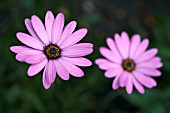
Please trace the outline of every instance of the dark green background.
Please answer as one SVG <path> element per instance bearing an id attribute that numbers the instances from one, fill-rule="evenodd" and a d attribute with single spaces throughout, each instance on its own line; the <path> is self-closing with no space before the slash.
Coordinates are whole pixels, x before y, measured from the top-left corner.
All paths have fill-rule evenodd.
<path id="1" fill-rule="evenodd" d="M 170 37 L 170 0 L 0 0 L 0 113 L 170 113 Z M 40 17 L 44 21 L 45 14 L 47 10 L 51 10 L 56 15 L 60 12 L 65 13 L 66 23 L 72 20 L 76 20 L 78 23 L 77 29 L 84 27 L 88 28 L 89 32 L 82 42 L 90 42 L 94 44 L 94 53 L 86 57 L 93 61 L 93 66 L 86 68 L 82 68 L 85 72 L 85 76 L 81 78 L 77 78 L 71 77 L 70 81 L 62 81 L 58 76 L 55 82 L 49 90 L 44 90 L 42 83 L 42 72 L 34 77 L 28 77 L 27 74 L 28 64 L 19 62 L 15 60 L 15 55 L 8 48 L 13 45 L 20 45 L 20 43 L 15 36 L 16 32 L 20 31 L 28 33 L 24 24 L 24 19 L 29 18 L 34 14 Z M 134 33 L 139 33 L 143 39 L 147 37 L 150 41 L 150 48 L 155 47 L 159 49 L 159 55 L 162 59 L 164 66 L 161 68 L 162 76 L 156 79 L 158 86 L 152 89 L 146 89 L 146 93 L 142 95 L 135 90 L 132 95 L 128 95 L 125 91 L 125 89 L 121 89 L 114 91 L 112 90 L 111 85 L 113 80 L 104 77 L 104 71 L 101 71 L 94 63 L 94 59 L 101 57 L 98 50 L 99 46 L 106 46 L 106 37 L 110 36 L 112 37 L 116 32 L 121 33 L 121 31 L 127 31 L 131 37 Z"/>

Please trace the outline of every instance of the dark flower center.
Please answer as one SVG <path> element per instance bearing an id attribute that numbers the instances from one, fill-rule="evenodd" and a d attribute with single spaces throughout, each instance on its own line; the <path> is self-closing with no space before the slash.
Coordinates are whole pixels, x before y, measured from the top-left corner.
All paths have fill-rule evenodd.
<path id="1" fill-rule="evenodd" d="M 44 52 L 48 59 L 56 59 L 60 57 L 61 52 L 60 48 L 56 45 L 52 44 L 49 44 L 49 45 L 45 47 Z"/>
<path id="2" fill-rule="evenodd" d="M 50 54 L 56 54 L 56 52 L 57 52 L 55 48 L 51 48 L 50 50 Z"/>
<path id="3" fill-rule="evenodd" d="M 135 62 L 134 61 L 130 59 L 127 59 L 123 61 L 122 64 L 123 69 L 129 72 L 132 72 L 135 68 Z"/>

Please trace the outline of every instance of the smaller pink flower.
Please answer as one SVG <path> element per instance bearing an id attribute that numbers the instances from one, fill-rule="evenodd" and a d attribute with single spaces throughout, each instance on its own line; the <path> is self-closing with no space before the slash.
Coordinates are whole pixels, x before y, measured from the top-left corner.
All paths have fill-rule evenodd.
<path id="1" fill-rule="evenodd" d="M 145 40 L 141 41 L 140 35 L 137 34 L 133 35 L 131 40 L 129 40 L 129 36 L 126 32 L 122 32 L 121 35 L 117 34 L 115 34 L 114 38 L 114 42 L 111 38 L 107 38 L 107 44 L 109 47 L 109 49 L 105 47 L 100 47 L 100 53 L 106 58 L 100 58 L 95 61 L 95 62 L 99 67 L 100 69 L 105 70 L 106 70 L 105 75 L 105 77 L 110 78 L 116 77 L 115 78 L 112 84 L 112 88 L 115 90 L 119 88 L 120 87 L 126 87 L 127 94 L 131 94 L 133 90 L 133 85 L 142 95 L 145 91 L 144 90 L 144 86 L 148 88 L 152 88 L 156 86 L 157 84 L 155 80 L 151 77 L 157 77 L 161 76 L 161 72 L 157 69 L 161 67 L 162 67 L 161 58 L 154 55 L 158 54 L 156 53 L 159 51 L 155 48 L 148 50 L 146 50 L 149 44 L 149 43 L 148 39 L 143 39 Z"/>
<path id="2" fill-rule="evenodd" d="M 43 23 L 38 17 L 34 15 L 29 19 L 25 19 L 25 23 L 26 27 L 30 34 L 30 35 L 24 33 L 18 32 L 16 35 L 19 41 L 26 45 L 22 46 L 13 46 L 9 49 L 15 53 L 17 53 L 16 58 L 18 61 L 25 62 L 32 65 L 28 68 L 28 72 L 27 72 L 29 76 L 34 76 L 38 73 L 44 68 L 44 70 L 42 80 L 45 89 L 46 89 L 50 88 L 51 84 L 55 82 L 56 76 L 56 72 L 62 80 L 69 80 L 70 76 L 68 75 L 70 74 L 76 77 L 80 77 L 84 76 L 84 72 L 77 66 L 82 66 L 86 67 L 92 65 L 91 61 L 83 57 L 93 52 L 93 44 L 89 43 L 78 43 L 87 33 L 87 29 L 83 28 L 73 32 L 75 29 L 77 24 L 76 21 L 72 21 L 69 23 L 64 27 L 64 15 L 60 12 L 54 19 L 54 16 L 51 11 L 47 11 L 45 18 L 45 26 Z"/>

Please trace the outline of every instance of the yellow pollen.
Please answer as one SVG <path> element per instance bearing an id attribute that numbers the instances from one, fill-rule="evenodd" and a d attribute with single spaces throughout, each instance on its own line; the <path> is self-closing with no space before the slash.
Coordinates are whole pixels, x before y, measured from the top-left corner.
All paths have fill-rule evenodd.
<path id="1" fill-rule="evenodd" d="M 129 72 L 132 72 L 135 68 L 135 62 L 134 61 L 130 59 L 127 59 L 123 61 L 122 64 L 123 69 Z"/>
<path id="2" fill-rule="evenodd" d="M 44 50 L 44 52 L 48 59 L 55 59 L 59 58 L 61 53 L 60 49 L 57 45 L 51 44 L 47 46 L 46 46 Z"/>

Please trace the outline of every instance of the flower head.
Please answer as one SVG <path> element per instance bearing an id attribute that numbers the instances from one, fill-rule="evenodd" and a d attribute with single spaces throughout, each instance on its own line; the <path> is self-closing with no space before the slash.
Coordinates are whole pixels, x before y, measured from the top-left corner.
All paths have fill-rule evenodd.
<path id="1" fill-rule="evenodd" d="M 155 80 L 151 77 L 156 77 L 161 76 L 161 72 L 157 69 L 161 67 L 162 67 L 162 65 L 160 57 L 154 56 L 157 54 L 158 50 L 155 48 L 148 50 L 146 50 L 148 46 L 149 42 L 148 39 L 144 39 L 142 42 L 140 36 L 137 34 L 132 36 L 132 39 L 130 40 L 128 35 L 126 32 L 122 32 L 121 35 L 117 34 L 115 34 L 114 38 L 114 42 L 111 38 L 107 38 L 107 43 L 109 47 L 109 49 L 105 47 L 100 47 L 100 53 L 106 58 L 100 58 L 95 61 L 95 62 L 99 67 L 100 69 L 105 70 L 106 70 L 105 75 L 107 78 L 111 78 L 115 77 L 115 78 L 112 84 L 112 88 L 115 90 L 119 88 L 120 87 L 126 87 L 127 94 L 131 94 L 133 90 L 133 85 L 140 93 L 144 94 L 144 86 L 148 88 L 152 88 L 156 86 L 157 84 Z"/>
<path id="2" fill-rule="evenodd" d="M 75 29 L 77 24 L 76 21 L 72 21 L 69 23 L 64 27 L 64 15 L 60 12 L 54 19 L 54 16 L 51 11 L 47 11 L 45 18 L 45 26 L 42 22 L 38 17 L 34 15 L 29 19 L 25 19 L 25 23 L 26 27 L 30 34 L 31 35 L 29 35 L 25 33 L 18 32 L 16 35 L 19 41 L 26 45 L 22 46 L 13 46 L 9 49 L 15 53 L 17 53 L 16 58 L 18 61 L 25 62 L 32 65 L 28 68 L 28 72 L 27 72 L 29 76 L 33 76 L 40 72 L 44 67 L 44 70 L 42 80 L 45 89 L 48 89 L 55 80 L 56 78 L 56 72 L 62 80 L 69 80 L 69 74 L 70 74 L 76 77 L 81 77 L 85 74 L 84 73 L 78 66 L 84 66 L 84 67 L 92 65 L 91 61 L 83 57 L 93 52 L 93 45 L 90 43 L 80 43 L 76 44 L 87 34 L 87 29 L 83 28 L 73 32 Z"/>

